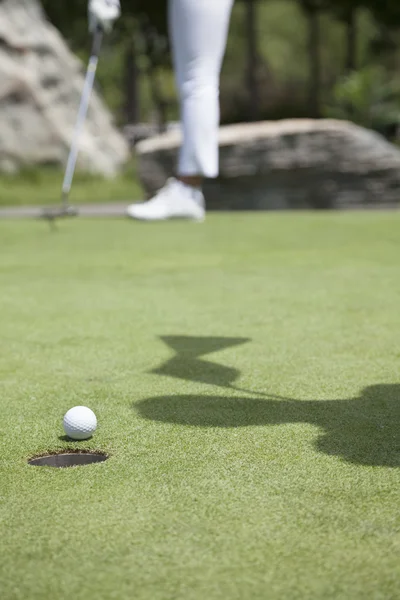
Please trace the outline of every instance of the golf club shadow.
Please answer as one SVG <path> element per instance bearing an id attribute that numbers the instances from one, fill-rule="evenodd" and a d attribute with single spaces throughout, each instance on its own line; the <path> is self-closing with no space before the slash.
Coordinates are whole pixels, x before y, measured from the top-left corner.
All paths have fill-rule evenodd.
<path id="1" fill-rule="evenodd" d="M 367 386 L 357 398 L 322 401 L 313 400 L 301 401 L 294 399 L 263 399 L 252 397 L 198 396 L 186 395 L 148 398 L 132 406 L 143 419 L 200 428 L 228 428 L 270 426 L 294 423 L 308 423 L 316 426 L 321 432 L 315 443 L 316 450 L 325 454 L 338 456 L 349 462 L 360 465 L 392 467 L 400 467 L 400 384 Z"/>

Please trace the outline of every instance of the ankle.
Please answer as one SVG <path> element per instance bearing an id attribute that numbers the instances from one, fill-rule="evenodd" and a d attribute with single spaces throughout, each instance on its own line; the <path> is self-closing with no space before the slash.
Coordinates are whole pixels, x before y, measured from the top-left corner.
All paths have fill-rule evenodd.
<path id="1" fill-rule="evenodd" d="M 175 178 L 185 185 L 187 185 L 194 188 L 200 188 L 202 187 L 203 179 L 201 176 L 189 176 L 179 175 Z"/>

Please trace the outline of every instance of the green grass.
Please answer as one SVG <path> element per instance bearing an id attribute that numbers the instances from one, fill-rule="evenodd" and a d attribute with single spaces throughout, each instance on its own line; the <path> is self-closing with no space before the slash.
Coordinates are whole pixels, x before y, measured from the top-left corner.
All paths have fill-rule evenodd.
<path id="1" fill-rule="evenodd" d="M 400 382 L 399 377 L 400 216 L 393 213 L 321 214 L 213 214 L 204 226 L 180 223 L 144 225 L 128 222 L 65 221 L 52 233 L 43 222 L 0 223 L 0 446 L 0 575 L 2 600 L 52 600 L 70 597 L 76 600 L 191 600 L 218 599 L 321 600 L 396 599 L 399 591 Z M 110 459 L 102 464 L 63 470 L 27 466 L 27 457 L 68 446 L 109 451 Z M 89 405 L 98 415 L 99 428 L 91 441 L 71 444 L 62 439 L 62 415 L 75 404 Z"/>
<path id="2" fill-rule="evenodd" d="M 63 174 L 61 170 L 54 169 L 32 168 L 16 175 L 0 175 L 0 207 L 31 206 L 40 206 L 53 205 L 60 202 Z M 134 166 L 129 165 L 123 173 L 114 179 L 105 179 L 98 176 L 77 172 L 75 176 L 70 195 L 71 202 L 79 204 L 90 203 L 135 200 L 143 198 L 143 192 L 135 172 Z"/>

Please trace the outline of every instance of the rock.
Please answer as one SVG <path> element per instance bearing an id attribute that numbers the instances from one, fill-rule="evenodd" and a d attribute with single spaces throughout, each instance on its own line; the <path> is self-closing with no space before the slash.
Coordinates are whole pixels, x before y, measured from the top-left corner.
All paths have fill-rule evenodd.
<path id="1" fill-rule="evenodd" d="M 25 166 L 53 164 L 58 165 L 65 164 L 77 115 L 86 68 L 70 51 L 57 30 L 48 23 L 37 0 L 3 0 L 0 4 L 0 171 L 16 172 Z M 87 122 L 82 137 L 78 168 L 100 173 L 110 177 L 118 172 L 129 156 L 128 144 L 115 127 L 110 114 L 98 95 L 94 93 L 91 99 Z"/>
<path id="2" fill-rule="evenodd" d="M 222 127 L 220 131 L 220 175 L 218 179 L 206 181 L 205 190 L 208 207 L 220 209 L 277 209 L 300 208 L 353 208 L 376 205 L 396 205 L 400 199 L 400 151 L 378 134 L 345 121 L 300 119 L 235 125 Z M 143 184 L 150 195 L 164 183 L 166 178 L 175 170 L 177 152 L 181 142 L 181 135 L 177 130 L 142 142 L 137 145 L 139 171 Z"/>
<path id="3" fill-rule="evenodd" d="M 133 148 L 140 142 L 144 140 L 160 134 L 160 125 L 156 123 L 137 123 L 135 124 L 128 124 L 124 126 L 123 133 L 131 148 Z M 181 126 L 179 122 L 167 122 L 165 125 L 165 131 L 180 130 Z"/>

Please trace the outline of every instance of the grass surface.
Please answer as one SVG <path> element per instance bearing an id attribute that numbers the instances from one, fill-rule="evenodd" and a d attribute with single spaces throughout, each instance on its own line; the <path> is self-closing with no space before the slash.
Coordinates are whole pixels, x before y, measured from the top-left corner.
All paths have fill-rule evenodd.
<path id="1" fill-rule="evenodd" d="M 0 223 L 0 403 L 1 407 L 0 574 L 2 600 L 50 600 L 70 597 L 76 600 L 268 599 L 277 600 L 364 599 L 385 600 L 399 597 L 400 512 L 399 507 L 400 461 L 399 214 L 303 214 L 212 215 L 203 226 L 180 223 L 145 225 L 128 222 L 65 221 L 52 233 L 43 222 Z M 106 463 L 65 470 L 27 466 L 27 457 L 68 447 L 97 449 L 111 453 Z M 61 423 L 64 412 L 76 403 L 90 406 L 98 416 L 100 427 L 91 441 L 71 444 L 64 440 Z"/>
<path id="2" fill-rule="evenodd" d="M 60 200 L 64 173 L 60 170 L 48 168 L 50 169 L 34 169 L 28 170 L 15 176 L 0 174 L 0 207 L 23 206 L 44 206 L 58 204 Z M 71 203 L 83 204 L 88 203 L 135 200 L 143 198 L 143 193 L 135 173 L 134 167 L 130 165 L 126 172 L 114 179 L 104 179 L 100 177 L 77 172 L 75 176 L 70 196 Z"/>

